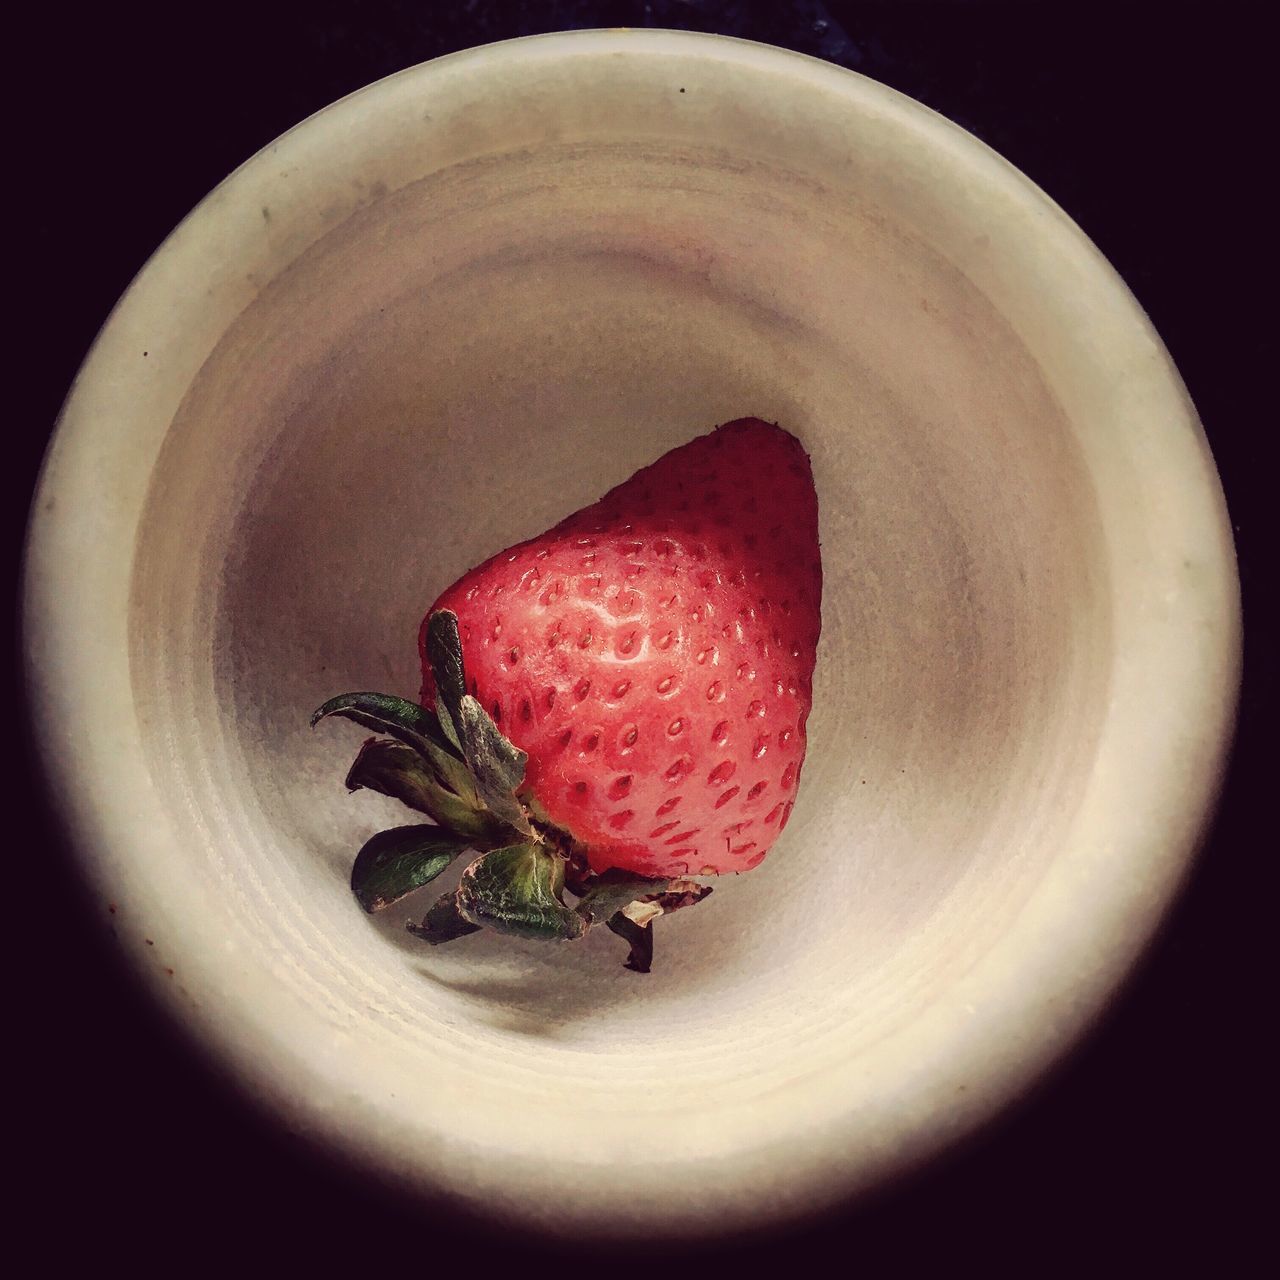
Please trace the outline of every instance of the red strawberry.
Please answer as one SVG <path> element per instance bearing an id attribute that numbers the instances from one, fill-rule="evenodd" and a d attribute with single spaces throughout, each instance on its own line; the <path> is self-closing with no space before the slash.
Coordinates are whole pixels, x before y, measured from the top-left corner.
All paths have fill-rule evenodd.
<path id="1" fill-rule="evenodd" d="M 427 613 L 419 636 L 423 671 L 422 708 L 378 694 L 343 695 L 315 715 L 342 714 L 398 738 L 367 742 L 347 781 L 394 795 L 434 818 L 437 825 L 399 828 L 370 840 L 358 857 L 352 883 L 364 906 L 374 910 L 432 878 L 464 848 L 490 850 L 465 871 L 459 888 L 439 901 L 415 932 L 437 943 L 484 925 L 528 936 L 574 938 L 599 919 L 632 942 L 632 967 L 648 968 L 651 918 L 704 896 L 708 889 L 676 877 L 746 870 L 760 863 L 789 818 L 801 771 L 820 623 L 821 576 L 815 491 L 807 455 L 793 435 L 756 419 L 741 419 L 677 448 L 550 531 L 491 557 L 444 592 Z M 583 898 L 575 909 L 563 904 L 565 886 Z"/>
<path id="2" fill-rule="evenodd" d="M 803 762 L 820 616 L 821 585 L 816 496 L 807 455 L 795 436 L 759 420 L 742 418 L 674 450 L 548 532 L 504 551 L 467 573 L 431 606 L 456 613 L 472 691 L 507 736 L 530 756 L 525 784 L 552 820 L 585 845 L 592 869 L 621 868 L 652 876 L 737 872 L 759 864 L 788 818 Z M 421 635 L 424 705 L 435 703 L 424 620 Z"/>

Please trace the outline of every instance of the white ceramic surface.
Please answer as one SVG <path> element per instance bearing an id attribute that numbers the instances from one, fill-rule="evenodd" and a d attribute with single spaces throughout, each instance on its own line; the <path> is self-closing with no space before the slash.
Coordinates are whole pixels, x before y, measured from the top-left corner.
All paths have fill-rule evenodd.
<path id="1" fill-rule="evenodd" d="M 25 640 L 40 747 L 87 869 L 160 997 L 289 1122 L 415 1183 L 531 1226 L 590 1234 L 660 1223 L 668 1234 L 721 1231 L 801 1213 L 858 1191 L 969 1130 L 1014 1095 L 1086 1027 L 1144 944 L 1183 875 L 1216 786 L 1234 704 L 1239 636 L 1234 554 L 1213 461 L 1180 381 L 1136 303 L 1079 229 L 1018 173 L 955 126 L 877 84 L 813 60 L 737 41 L 662 32 L 598 32 L 539 38 L 475 50 L 407 71 L 336 104 L 270 145 L 213 192 L 162 246 L 117 307 L 77 378 L 48 459 L 30 533 Z M 472 562 L 551 523 L 686 438 L 742 414 L 780 421 L 807 444 L 819 486 L 826 593 L 808 766 L 793 822 L 767 863 L 661 927 L 653 975 L 625 972 L 612 934 L 556 948 L 479 935 L 434 951 L 356 909 L 345 884 L 354 849 L 396 806 L 340 785 L 359 730 L 307 731 L 308 711 L 351 687 L 416 691 L 415 627 L 426 604 Z"/>

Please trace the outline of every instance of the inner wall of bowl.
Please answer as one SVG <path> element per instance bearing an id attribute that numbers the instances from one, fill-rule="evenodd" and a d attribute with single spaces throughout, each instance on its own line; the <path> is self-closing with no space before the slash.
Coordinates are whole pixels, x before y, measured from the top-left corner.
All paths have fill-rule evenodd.
<path id="1" fill-rule="evenodd" d="M 763 1097 L 840 1063 L 851 1068 L 846 1105 L 878 1105 L 857 1095 L 857 1063 L 928 1008 L 946 1005 L 959 977 L 998 940 L 1060 851 L 1089 771 L 1108 688 L 1108 613 L 1097 511 L 1068 427 L 1012 329 L 965 277 L 875 208 L 807 184 L 783 169 L 689 148 L 604 144 L 521 152 L 460 165 L 372 201 L 270 282 L 227 332 L 187 395 L 162 451 L 138 545 L 132 604 L 132 664 L 153 783 L 191 840 L 175 850 L 235 957 L 264 1035 L 286 1036 L 285 1007 L 306 1009 L 309 1044 L 281 1047 L 323 1066 L 355 1053 L 370 1064 L 366 1100 L 427 1135 L 465 1108 L 473 1142 L 497 1153 L 573 1126 L 575 1157 L 588 1164 L 613 1158 L 619 1133 L 673 1132 L 684 1155 L 726 1156 L 759 1140 L 767 1124 L 733 1123 Z M 433 951 L 402 929 L 426 899 L 377 919 L 361 914 L 346 887 L 354 851 L 376 828 L 414 818 L 388 800 L 341 786 L 362 732 L 350 725 L 307 730 L 309 711 L 346 689 L 417 690 L 416 627 L 427 604 L 471 564 L 554 523 L 676 444 L 743 414 L 780 422 L 811 452 L 820 502 L 825 598 L 808 759 L 792 824 L 760 869 L 721 882 L 706 903 L 659 925 L 654 973 L 629 974 L 613 934 L 555 947 L 478 935 Z"/>

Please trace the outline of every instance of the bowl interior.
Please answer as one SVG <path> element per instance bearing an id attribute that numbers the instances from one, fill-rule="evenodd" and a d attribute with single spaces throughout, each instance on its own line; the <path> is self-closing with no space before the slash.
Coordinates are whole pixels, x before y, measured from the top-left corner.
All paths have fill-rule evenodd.
<path id="1" fill-rule="evenodd" d="M 197 1020 L 293 1114 L 396 1170 L 527 1221 L 666 1222 L 693 1230 L 747 1216 L 764 1189 L 780 1212 L 846 1192 L 995 1103 L 1024 1048 L 989 1023 L 980 974 L 1036 902 L 1063 894 L 1063 868 L 1079 850 L 1117 676 L 1114 496 L 1082 398 L 1071 404 L 1048 352 L 1071 340 L 1035 288 L 998 282 L 1002 213 L 959 213 L 948 184 L 891 139 L 843 173 L 830 165 L 831 138 L 782 146 L 778 110 L 834 112 L 838 89 L 715 69 L 698 50 L 674 66 L 661 111 L 678 113 L 700 88 L 709 102 L 668 130 L 628 122 L 641 71 L 559 67 L 558 127 L 504 146 L 501 111 L 462 130 L 466 95 L 427 79 L 389 91 L 428 139 L 453 110 L 452 156 L 407 159 L 403 123 L 382 150 L 353 146 L 338 126 L 363 118 L 346 102 L 227 185 L 256 266 L 213 280 L 208 349 L 169 374 L 175 403 L 149 467 L 128 579 L 128 658 L 145 792 L 179 837 L 150 871 L 152 921 L 164 902 Z M 433 951 L 402 928 L 425 902 L 366 918 L 346 888 L 353 852 L 374 829 L 411 818 L 386 799 L 341 787 L 359 730 L 306 727 L 312 708 L 343 689 L 417 690 L 416 624 L 439 591 L 480 558 L 551 525 L 679 442 L 744 414 L 781 422 L 810 450 L 819 494 L 825 593 L 809 755 L 793 821 L 766 863 L 660 927 L 653 974 L 627 973 L 612 934 L 554 947 L 478 935 Z M 845 100 L 850 146 L 889 127 Z M 1054 1021 L 1027 979 L 1018 1003 L 1021 1025 Z M 292 159 L 310 184 L 299 196 L 286 183 Z M 533 72 L 515 80 L 543 108 Z M 154 356 L 167 340 L 153 308 Z"/>
<path id="2" fill-rule="evenodd" d="M 654 1124 L 755 1096 L 835 1055 L 865 1052 L 946 992 L 968 962 L 991 946 L 1057 854 L 1091 760 L 1108 676 L 1108 606 L 1093 493 L 1064 418 L 1015 333 L 952 265 L 868 212 L 790 188 L 785 170 L 741 170 L 713 154 L 590 146 L 503 157 L 408 186 L 347 221 L 270 283 L 227 332 L 174 420 L 141 536 L 134 599 L 134 659 L 152 776 L 171 803 L 211 816 L 207 838 L 181 854 L 251 892 L 241 906 L 257 950 L 371 1052 L 427 1061 L 463 1036 L 517 1115 L 527 1090 L 563 1091 L 582 1115 L 623 1109 Z M 340 786 L 361 731 L 308 731 L 309 710 L 346 688 L 417 689 L 416 628 L 429 601 L 471 564 L 552 524 L 672 446 L 726 419 L 751 414 L 784 423 L 811 451 L 819 494 L 826 598 L 808 767 L 788 836 L 759 870 L 723 883 L 703 907 L 661 927 L 656 971 L 645 981 L 623 970 L 612 934 L 557 948 L 477 936 L 433 952 L 404 932 L 409 909 L 365 919 L 346 888 L 354 849 L 386 820 L 411 820 L 391 802 Z M 474 1123 L 498 1136 L 513 1117 L 486 1106 Z"/>

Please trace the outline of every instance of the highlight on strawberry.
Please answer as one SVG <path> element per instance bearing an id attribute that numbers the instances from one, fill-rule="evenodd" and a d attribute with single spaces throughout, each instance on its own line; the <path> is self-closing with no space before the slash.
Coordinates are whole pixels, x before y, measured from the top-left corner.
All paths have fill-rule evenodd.
<path id="1" fill-rule="evenodd" d="M 752 869 L 768 854 L 790 817 L 803 764 L 822 611 L 817 499 L 808 457 L 796 437 L 777 426 L 748 417 L 728 423 L 671 451 L 553 529 L 494 556 L 458 579 L 426 612 L 418 638 L 424 678 L 419 703 L 371 691 L 341 695 L 317 709 L 311 723 L 337 715 L 372 730 L 346 777 L 348 790 L 367 788 L 397 799 L 431 820 L 373 835 L 356 856 L 350 884 L 362 908 L 377 912 L 432 881 L 464 853 L 475 853 L 455 889 L 441 895 L 410 932 L 435 945 L 487 928 L 523 938 L 572 941 L 601 923 L 629 944 L 628 968 L 647 973 L 652 961 L 654 920 L 703 899 L 712 889 L 696 879 Z"/>

